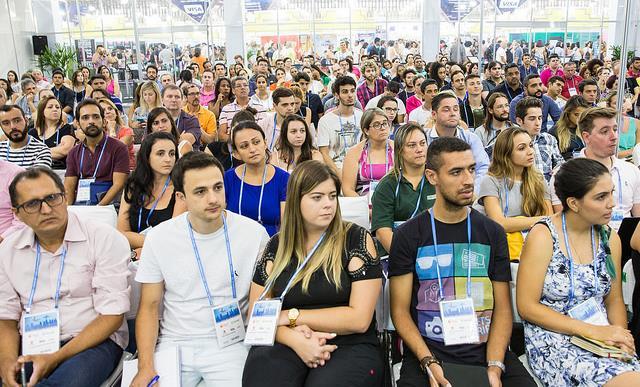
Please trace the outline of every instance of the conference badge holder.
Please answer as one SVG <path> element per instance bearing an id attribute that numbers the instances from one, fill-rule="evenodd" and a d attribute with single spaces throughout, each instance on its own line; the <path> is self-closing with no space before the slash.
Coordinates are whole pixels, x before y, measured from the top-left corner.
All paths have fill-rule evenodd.
<path id="1" fill-rule="evenodd" d="M 226 347 L 244 340 L 245 336 L 245 328 L 237 299 L 226 304 L 215 306 L 212 308 L 218 344 L 222 348 Z"/>
<path id="2" fill-rule="evenodd" d="M 96 180 L 92 178 L 90 179 L 80 179 L 78 184 L 78 188 L 76 202 L 82 204 L 90 202 L 91 186 Z"/>
<path id="3" fill-rule="evenodd" d="M 439 302 L 445 346 L 453 345 L 479 343 L 479 338 L 478 323 L 474 308 L 473 298 L 466 298 L 447 301 L 444 300 Z"/>
<path id="4" fill-rule="evenodd" d="M 245 338 L 244 339 L 244 344 L 250 346 L 273 346 L 275 341 L 275 337 L 278 325 L 278 321 L 280 313 L 282 307 L 282 303 L 280 299 L 271 299 L 269 300 L 259 300 L 255 302 L 249 321 Z"/>
<path id="5" fill-rule="evenodd" d="M 605 326 L 610 325 L 606 315 L 601 306 L 596 301 L 594 297 L 589 299 L 570 309 L 569 308 L 568 314 L 571 318 L 591 324 Z"/>
<path id="6" fill-rule="evenodd" d="M 32 314 L 28 313 L 23 313 L 22 328 L 22 351 L 23 355 L 35 355 L 53 353 L 59 350 L 60 346 L 60 326 L 59 313 L 58 309 L 52 309 L 45 312 Z"/>

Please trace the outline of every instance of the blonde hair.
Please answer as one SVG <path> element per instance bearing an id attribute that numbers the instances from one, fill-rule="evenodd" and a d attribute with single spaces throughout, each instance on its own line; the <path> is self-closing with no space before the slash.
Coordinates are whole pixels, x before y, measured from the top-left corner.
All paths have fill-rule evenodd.
<path id="1" fill-rule="evenodd" d="M 161 107 L 162 105 L 160 89 L 156 83 L 152 81 L 148 81 L 141 85 L 140 94 L 140 98 L 139 105 L 143 111 L 148 112 L 157 107 Z M 144 92 L 150 90 L 155 92 L 156 97 L 154 102 L 154 106 L 149 106 L 143 98 Z"/>
<path id="2" fill-rule="evenodd" d="M 513 152 L 514 144 L 514 138 L 519 134 L 526 134 L 530 137 L 527 131 L 519 127 L 510 127 L 500 132 L 495 142 L 493 151 L 492 160 L 488 172 L 489 175 L 501 179 L 509 179 L 506 189 L 511 189 L 514 185 L 512 178 L 514 171 L 511 156 Z M 541 173 L 533 165 L 530 167 L 524 167 L 521 178 L 522 180 L 521 192 L 522 196 L 522 211 L 527 216 L 539 216 L 546 215 L 546 209 L 544 196 L 545 190 L 545 180 Z"/>
<path id="3" fill-rule="evenodd" d="M 101 98 L 96 101 L 100 104 L 104 103 L 108 105 L 115 111 L 116 115 L 116 121 L 117 129 L 118 129 L 124 126 L 124 122 L 116 106 L 110 99 L 105 98 Z"/>
<path id="4" fill-rule="evenodd" d="M 575 95 L 571 97 L 567 102 L 556 125 L 556 136 L 558 140 L 558 145 L 561 152 L 565 152 L 570 146 L 572 130 L 569 126 L 569 115 L 573 113 L 577 109 L 582 107 L 586 109 L 591 107 L 582 96 Z M 575 135 L 579 136 L 576 122 Z"/>
<path id="5" fill-rule="evenodd" d="M 270 287 L 294 259 L 298 266 L 307 255 L 305 246 L 307 241 L 301 209 L 301 203 L 302 197 L 310 192 L 319 184 L 329 179 L 333 181 L 336 188 L 336 192 L 340 192 L 341 186 L 339 178 L 331 168 L 319 161 L 309 160 L 301 163 L 295 168 L 289 179 L 287 191 L 287 196 L 281 228 L 279 234 L 279 242 L 273 265 L 273 268 L 267 280 L 266 286 Z M 327 229 L 323 240 L 307 264 L 293 280 L 291 286 L 301 282 L 303 292 L 308 292 L 309 283 L 313 274 L 322 268 L 326 278 L 335 285 L 338 291 L 341 287 L 341 275 L 343 271 L 342 258 L 345 248 L 346 234 L 352 223 L 342 222 L 340 208 L 338 203 L 335 215 Z"/>

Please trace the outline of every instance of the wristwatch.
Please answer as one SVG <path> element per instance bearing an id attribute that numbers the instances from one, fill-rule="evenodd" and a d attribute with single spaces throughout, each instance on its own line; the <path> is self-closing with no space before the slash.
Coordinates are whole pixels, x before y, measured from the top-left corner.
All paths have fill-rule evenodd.
<path id="1" fill-rule="evenodd" d="M 296 322 L 299 316 L 300 312 L 298 309 L 294 308 L 293 308 L 288 311 L 289 327 L 291 328 L 295 328 L 296 326 Z"/>
<path id="2" fill-rule="evenodd" d="M 424 374 L 428 374 L 428 369 L 431 364 L 436 364 L 442 366 L 442 362 L 433 356 L 424 356 L 420 361 L 420 367 L 421 369 Z"/>
<path id="3" fill-rule="evenodd" d="M 137 254 L 135 250 L 131 250 L 131 254 L 130 258 L 131 262 L 136 262 L 138 259 Z"/>
<path id="4" fill-rule="evenodd" d="M 506 368 L 504 364 L 500 361 L 495 360 L 491 360 L 487 362 L 487 367 L 488 367 L 494 366 L 500 368 L 504 374 L 506 372 Z"/>

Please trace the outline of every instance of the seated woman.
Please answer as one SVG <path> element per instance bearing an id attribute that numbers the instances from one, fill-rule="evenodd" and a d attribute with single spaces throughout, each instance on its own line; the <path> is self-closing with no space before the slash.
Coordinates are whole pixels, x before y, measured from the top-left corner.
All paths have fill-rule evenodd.
<path id="1" fill-rule="evenodd" d="M 106 131 L 109 136 L 117 139 L 127 145 L 129 158 L 129 164 L 131 170 L 135 169 L 135 155 L 133 147 L 134 138 L 134 134 L 131 128 L 124 126 L 124 123 L 114 103 L 108 99 L 100 99 L 99 102 L 104 111 L 104 118 L 106 122 Z"/>
<path id="2" fill-rule="evenodd" d="M 399 112 L 398 101 L 396 97 L 390 96 L 383 96 L 378 100 L 377 107 L 383 110 L 388 120 L 390 127 L 390 131 L 389 138 L 393 141 L 396 130 L 401 126 L 401 122 L 399 118 Z"/>
<path id="3" fill-rule="evenodd" d="M 560 118 L 553 127 L 549 131 L 558 141 L 558 147 L 564 159 L 568 160 L 578 155 L 585 146 L 577 131 L 577 125 L 579 118 L 583 111 L 591 107 L 591 106 L 582 96 L 576 95 L 569 98 L 564 107 Z"/>
<path id="4" fill-rule="evenodd" d="M 122 97 L 120 90 L 119 84 L 114 78 L 110 68 L 104 65 L 102 65 L 97 69 L 96 73 L 104 76 L 107 84 L 106 86 L 106 90 L 111 96 L 115 96 L 119 98 L 123 98 Z"/>
<path id="5" fill-rule="evenodd" d="M 74 109 L 75 111 L 75 106 L 81 102 L 86 98 L 91 95 L 93 89 L 88 84 L 88 79 L 85 79 L 84 72 L 80 69 L 74 72 L 71 79 L 70 87 L 74 93 Z M 75 114 L 75 112 L 72 113 Z"/>
<path id="6" fill-rule="evenodd" d="M 256 84 L 256 89 L 255 94 L 250 97 L 249 104 L 253 106 L 260 106 L 266 111 L 273 111 L 273 101 L 271 96 L 271 92 L 268 88 L 268 77 L 264 74 L 256 74 L 255 80 Z"/>
<path id="7" fill-rule="evenodd" d="M 360 121 L 363 140 L 347 150 L 344 161 L 342 171 L 343 192 L 344 196 L 352 197 L 369 195 L 370 197 L 379 181 L 393 168 L 393 141 L 389 140 L 389 122 L 383 110 L 378 108 L 373 108 L 365 111 Z"/>
<path id="8" fill-rule="evenodd" d="M 276 82 L 272 83 L 269 87 L 270 91 L 274 91 L 276 88 L 281 87 L 289 88 L 291 86 L 291 82 L 290 81 L 286 81 L 286 72 L 284 68 L 278 67 L 277 69 L 276 67 L 274 74 L 275 74 Z"/>
<path id="9" fill-rule="evenodd" d="M 272 238 L 265 249 L 262 259 L 258 261 L 250 291 L 249 304 L 251 309 L 264 291 L 266 298 L 281 297 L 282 305 L 274 346 L 255 346 L 250 349 L 243 372 L 243 387 L 289 386 L 293 387 L 340 386 L 382 387 L 383 364 L 376 334 L 374 312 L 377 299 L 381 289 L 381 269 L 373 241 L 369 233 L 359 226 L 342 221 L 337 197 L 340 191 L 340 180 L 331 168 L 316 161 L 307 161 L 300 164 L 291 175 L 281 232 Z"/>
<path id="10" fill-rule="evenodd" d="M 507 234 L 512 233 L 521 233 L 526 234 L 533 225 L 544 217 L 553 214 L 550 195 L 545 181 L 541 173 L 536 170 L 534 163 L 534 149 L 531 137 L 525 130 L 518 127 L 512 127 L 504 130 L 497 136 L 493 149 L 493 158 L 487 174 L 482 179 L 477 195 L 478 199 L 473 207 L 501 225 Z M 510 252 L 510 257 L 513 261 L 518 258 L 521 244 L 515 250 Z"/>
<path id="11" fill-rule="evenodd" d="M 141 84 L 139 92 L 140 94 L 139 104 L 129 115 L 129 124 L 132 129 L 142 129 L 146 128 L 148 116 L 150 111 L 157 107 L 161 107 L 162 106 L 160 90 L 156 82 L 148 81 Z"/>
<path id="12" fill-rule="evenodd" d="M 640 142 L 640 121 L 629 114 L 633 112 L 633 105 L 631 99 L 625 96 L 622 107 L 623 108 L 619 110 L 622 116 L 622 125 L 619 129 L 618 152 L 616 157 L 623 159 L 630 159 L 634 151 L 635 146 Z M 614 91 L 606 98 L 606 106 L 618 111 L 617 106 L 617 91 Z"/>
<path id="13" fill-rule="evenodd" d="M 413 217 L 420 212 L 432 207 L 435 200 L 435 189 L 428 181 L 425 176 L 427 145 L 426 135 L 422 127 L 414 123 L 409 123 L 401 126 L 396 133 L 394 141 L 394 163 L 393 170 L 381 179 L 372 197 L 372 231 L 386 252 L 390 250 L 391 243 L 394 229 L 405 221 Z M 385 255 L 382 251 L 380 255 Z"/>
<path id="14" fill-rule="evenodd" d="M 305 119 L 298 115 L 293 114 L 288 116 L 284 119 L 276 147 L 276 151 L 274 151 L 272 164 L 288 172 L 292 172 L 295 167 L 303 162 L 311 159 L 323 162 L 323 158 L 319 151 L 312 146 L 312 139 L 308 129 L 308 125 Z"/>
<path id="15" fill-rule="evenodd" d="M 305 119 L 309 128 L 311 128 L 312 122 L 312 113 L 310 108 L 305 105 L 307 104 L 305 95 L 297 84 L 293 84 L 290 88 L 294 95 L 294 112 Z M 315 138 L 315 130 L 313 132 L 312 138 Z"/>
<path id="16" fill-rule="evenodd" d="M 244 164 L 226 172 L 224 177 L 224 181 L 227 209 L 255 220 L 262 224 L 271 237 L 278 231 L 281 221 L 281 213 L 284 207 L 286 196 L 287 183 L 289 176 L 287 172 L 270 164 L 270 153 L 267 148 L 264 131 L 256 122 L 248 121 L 241 121 L 232 128 L 231 135 L 231 143 L 235 157 L 241 160 Z"/>
<path id="17" fill-rule="evenodd" d="M 136 167 L 128 178 L 123 192 L 118 217 L 117 228 L 128 240 L 132 250 L 132 260 L 136 260 L 139 256 L 147 232 L 160 223 L 183 213 L 186 209 L 183 201 L 176 201 L 174 188 L 170 178 L 170 174 L 177 159 L 177 148 L 175 139 L 171 134 L 163 132 L 156 132 L 147 136 L 142 143 L 138 153 Z"/>
<path id="18" fill-rule="evenodd" d="M 517 309 L 524 322 L 526 351 L 530 367 L 534 374 L 545 386 L 640 386 L 640 363 L 636 357 L 633 337 L 627 329 L 627 316 L 621 290 L 621 245 L 619 237 L 608 225 L 614 204 L 612 176 L 606 166 L 596 161 L 584 158 L 576 158 L 562 165 L 555 175 L 554 189 L 562 204 L 562 211 L 542 221 L 533 227 L 527 238 L 522 254 L 517 279 Z M 627 361 L 598 356 L 571 343 L 571 336 L 587 337 L 618 347 L 631 356 Z"/>
<path id="19" fill-rule="evenodd" d="M 160 131 L 169 133 L 175 137 L 173 138 L 180 139 L 176 125 L 171 115 L 167 109 L 163 107 L 157 107 L 152 110 L 149 113 L 147 120 L 148 123 L 147 128 L 147 135 L 156 132 Z M 178 158 L 182 157 L 185 154 L 193 150 L 191 143 L 187 140 L 183 140 L 178 145 Z"/>
<path id="20" fill-rule="evenodd" d="M 50 148 L 52 159 L 52 169 L 58 169 L 62 170 L 66 169 L 66 157 L 68 153 L 75 144 L 74 129 L 72 125 L 63 123 L 63 115 L 61 106 L 58 100 L 52 95 L 47 96 L 40 100 L 37 111 L 37 116 L 35 120 L 35 127 L 28 132 L 29 135 L 43 142 Z"/>

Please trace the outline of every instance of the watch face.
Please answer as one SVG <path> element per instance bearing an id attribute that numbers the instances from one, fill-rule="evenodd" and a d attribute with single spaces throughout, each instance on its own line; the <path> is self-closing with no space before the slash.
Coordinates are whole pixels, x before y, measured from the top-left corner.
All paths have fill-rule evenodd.
<path id="1" fill-rule="evenodd" d="M 290 311 L 289 309 L 288 315 L 289 319 L 293 319 L 294 320 L 298 318 L 299 314 L 299 310 L 297 309 L 291 309 Z"/>

